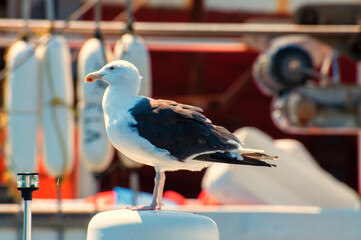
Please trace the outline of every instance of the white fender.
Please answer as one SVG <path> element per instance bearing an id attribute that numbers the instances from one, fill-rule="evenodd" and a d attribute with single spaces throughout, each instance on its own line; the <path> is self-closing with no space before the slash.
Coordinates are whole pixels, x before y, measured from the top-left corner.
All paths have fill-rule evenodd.
<path id="1" fill-rule="evenodd" d="M 96 71 L 103 67 L 107 62 L 106 58 L 111 55 L 111 51 L 107 45 L 103 45 L 100 39 L 96 38 L 91 38 L 86 41 L 82 47 L 79 52 L 77 68 L 78 76 L 77 87 L 77 91 L 78 99 L 87 103 L 98 104 L 102 103 L 103 94 L 107 86 L 105 82 L 101 81 L 97 81 L 92 84 L 85 84 L 84 79 L 87 74 L 91 72 Z"/>
<path id="2" fill-rule="evenodd" d="M 65 39 L 62 35 L 52 35 L 48 34 L 41 38 L 42 42 L 36 50 L 36 55 L 41 63 L 42 85 L 43 103 L 42 114 L 42 118 L 44 137 L 44 156 L 45 168 L 48 174 L 53 177 L 64 177 L 64 174 L 72 170 L 73 164 L 74 127 L 74 115 L 72 109 L 74 99 L 74 95 L 71 66 L 71 55 Z"/>
<path id="3" fill-rule="evenodd" d="M 151 67 L 150 56 L 144 41 L 141 37 L 130 33 L 126 33 L 117 41 L 114 50 L 114 55 L 115 59 L 119 59 L 128 61 L 134 64 L 138 69 L 142 78 L 141 86 L 140 90 L 139 95 L 146 96 L 152 96 L 152 84 Z M 121 153 L 117 152 L 118 156 L 127 168 L 132 168 L 143 166 L 142 165 L 133 161 L 128 158 Z"/>
<path id="4" fill-rule="evenodd" d="M 139 36 L 128 33 L 123 35 L 116 43 L 114 50 L 114 55 L 115 59 L 125 60 L 130 62 L 134 64 L 138 69 L 142 78 L 141 87 L 139 95 L 146 96 L 151 96 L 152 92 L 152 86 L 151 67 L 150 56 L 145 44 L 144 40 Z"/>
<path id="5" fill-rule="evenodd" d="M 15 178 L 17 172 L 32 172 L 36 171 L 36 146 L 39 106 L 39 65 L 38 61 L 34 55 L 34 46 L 28 42 L 22 40 L 18 40 L 9 47 L 6 56 L 6 67 L 10 69 L 5 78 L 4 95 L 4 101 L 5 109 L 8 113 L 7 136 L 4 149 L 7 166 Z"/>
<path id="6" fill-rule="evenodd" d="M 103 112 L 101 104 L 103 95 L 107 85 L 102 81 L 96 81 L 95 84 L 85 84 L 84 79 L 87 74 L 97 70 L 104 66 L 106 63 L 106 56 L 109 56 L 110 52 L 110 48 L 104 46 L 100 39 L 96 38 L 91 38 L 84 43 L 79 53 L 78 60 L 78 78 L 77 85 L 79 101 L 77 106 L 80 114 L 79 121 L 79 133 L 80 159 L 88 170 L 94 172 L 102 172 L 108 168 L 112 160 L 114 153 L 114 149 L 109 141 L 106 133 Z"/>

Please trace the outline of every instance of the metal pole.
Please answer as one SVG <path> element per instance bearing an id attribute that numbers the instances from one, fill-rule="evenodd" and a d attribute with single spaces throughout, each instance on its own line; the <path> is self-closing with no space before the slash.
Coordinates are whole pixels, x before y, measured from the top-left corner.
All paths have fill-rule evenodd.
<path id="1" fill-rule="evenodd" d="M 57 214 L 58 218 L 58 222 L 61 223 L 63 222 L 62 204 L 62 181 L 63 181 L 62 177 L 59 177 L 56 179 L 57 183 L 57 197 L 58 209 Z M 58 225 L 58 240 L 64 240 L 64 234 L 62 224 Z"/>
<path id="2" fill-rule="evenodd" d="M 21 195 L 24 201 L 24 206 L 23 227 L 23 239 L 26 240 L 30 240 L 31 238 L 31 207 L 31 203 L 33 192 L 34 191 L 38 190 L 39 186 L 39 173 L 23 172 L 17 174 L 17 189 L 21 191 Z"/>
<path id="3" fill-rule="evenodd" d="M 23 225 L 23 239 L 26 240 L 31 240 L 31 227 L 32 223 L 31 206 L 31 200 L 24 200 L 24 220 Z"/>
<path id="4" fill-rule="evenodd" d="M 358 184 L 358 192 L 360 196 L 361 194 L 361 131 L 359 131 L 359 132 L 357 135 L 357 142 L 358 140 L 357 147 L 358 157 L 357 162 L 357 166 Z M 356 72 L 357 84 L 361 85 L 361 61 L 358 61 L 356 67 L 357 65 Z"/>
<path id="5" fill-rule="evenodd" d="M 176 23 L 154 22 L 133 22 L 133 29 L 140 35 L 165 36 L 179 36 L 212 37 L 238 37 L 242 35 L 248 34 L 277 36 L 287 34 L 306 34 L 318 37 L 330 38 L 333 37 L 350 37 L 359 35 L 361 32 L 359 25 L 308 25 L 286 24 L 272 24 L 250 23 Z M 96 27 L 96 23 L 92 21 L 73 21 L 67 22 L 63 20 L 53 20 L 53 26 L 56 31 L 62 31 L 62 33 L 79 35 L 84 34 L 92 35 Z M 103 34 L 109 36 L 117 36 L 120 31 L 125 30 L 126 24 L 122 22 L 104 21 L 100 21 L 100 28 Z M 16 32 L 24 29 L 24 21 L 21 19 L 10 19 L 0 18 L 0 32 Z M 33 19 L 29 21 L 29 31 L 37 33 L 47 32 L 52 23 L 48 20 L 38 20 Z"/>

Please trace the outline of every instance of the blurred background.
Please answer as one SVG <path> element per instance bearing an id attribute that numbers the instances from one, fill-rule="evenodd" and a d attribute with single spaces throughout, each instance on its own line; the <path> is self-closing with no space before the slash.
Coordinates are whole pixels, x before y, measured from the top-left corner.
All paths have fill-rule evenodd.
<path id="1" fill-rule="evenodd" d="M 258 34 L 248 34 L 256 29 L 250 25 L 249 32 L 242 30 L 243 34 L 232 34 L 226 35 L 201 33 L 198 37 L 194 32 L 180 36 L 144 30 L 136 23 L 220 23 L 231 24 L 255 23 L 278 24 L 275 29 L 287 33 L 299 34 L 296 29 L 289 31 L 287 26 L 297 23 L 313 25 L 325 24 L 336 25 L 349 25 L 358 24 L 360 15 L 351 9 L 360 8 L 358 1 L 324 1 L 286 0 L 250 1 L 182 0 L 135 0 L 133 6 L 134 33 L 142 36 L 149 52 L 151 71 L 151 97 L 169 99 L 202 107 L 206 116 L 215 124 L 224 126 L 233 131 L 245 126 L 255 127 L 276 139 L 289 138 L 299 140 L 313 156 L 321 167 L 338 179 L 357 191 L 358 187 L 358 131 L 348 131 L 344 134 L 332 130 L 326 134 L 305 134 L 301 131 L 288 131 L 276 126 L 271 115 L 274 95 L 281 96 L 282 90 L 266 95 L 254 78 L 259 77 L 254 69 L 256 59 L 271 46 L 278 50 L 277 44 L 272 46 L 274 39 L 288 34 L 272 34 L 265 24 Z M 336 62 L 340 81 L 344 84 L 357 84 L 357 66 L 359 45 L 353 45 L 354 35 L 344 35 L 341 40 L 327 42 L 330 35 L 319 36 L 316 32 L 310 41 L 317 41 L 318 46 L 328 49 L 331 45 L 337 48 Z M 201 191 L 201 183 L 205 171 L 199 172 L 180 171 L 167 173 L 167 179 L 165 190 L 172 190 L 187 198 L 197 198 Z M 101 21 L 113 23 L 119 22 L 119 32 L 103 33 L 103 39 L 113 50 L 117 40 L 126 30 L 121 23 L 127 22 L 126 1 L 103 0 L 101 8 Z M 97 175 L 100 182 L 99 191 L 108 191 L 117 186 L 128 187 L 132 170 L 119 162 L 119 154 L 113 154 L 111 164 L 103 171 Z M 80 182 L 84 181 L 79 156 L 74 152 L 74 167 L 65 177 L 62 191 L 64 198 L 88 197 L 92 191 L 83 192 Z M 85 34 L 63 31 L 71 51 L 71 63 L 72 81 L 77 92 L 78 56 L 81 46 L 91 34 L 90 30 Z M 0 54 L 4 57 L 0 58 L 0 69 L 6 68 L 5 52 L 20 34 L 20 27 L 13 22 L 2 22 L 0 28 Z M 35 198 L 56 198 L 56 182 L 46 171 L 41 154 L 38 154 L 38 170 L 40 174 L 42 188 L 35 193 Z M 88 2 L 69 0 L 54 0 L 54 20 L 67 20 L 72 13 Z M 0 2 L 0 19 L 19 19 L 23 17 L 21 0 L 1 1 Z M 153 188 L 154 169 L 143 165 L 139 170 L 139 190 L 150 193 Z M 30 19 L 46 19 L 46 3 L 41 0 L 31 0 L 29 4 Z M 11 178 L 2 155 L 0 161 L 0 184 L 6 192 Z M 90 21 L 95 20 L 95 9 L 91 7 L 75 20 Z M 317 83 L 321 81 L 322 75 L 310 74 L 307 79 Z M 1 133 L 3 145 L 6 138 L 5 119 Z M 31 38 L 36 42 L 42 29 L 32 33 Z M 321 64 L 313 61 L 313 71 L 320 71 Z M 0 201 L 14 201 L 13 193 L 8 193 L 8 197 Z M 312 51 L 322 51 L 318 47 L 305 53 L 313 58 Z M 342 15 L 337 10 L 341 6 L 346 8 Z M 79 95 L 73 99 L 73 107 L 78 101 Z M 316 8 L 301 8 L 310 5 Z M 337 73 L 333 72 L 328 73 L 331 77 Z M 74 143 L 74 149 L 78 149 L 78 144 Z M 14 28 L 7 24 L 15 24 Z M 4 80 L 1 86 L 4 90 Z"/>

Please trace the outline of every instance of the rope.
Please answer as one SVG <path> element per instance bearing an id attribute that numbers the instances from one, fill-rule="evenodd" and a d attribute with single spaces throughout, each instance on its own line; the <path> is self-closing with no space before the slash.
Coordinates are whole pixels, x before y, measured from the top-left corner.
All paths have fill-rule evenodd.
<path id="1" fill-rule="evenodd" d="M 133 4 L 133 14 L 146 4 L 149 1 L 147 0 L 140 0 L 138 1 L 134 1 Z M 127 12 L 126 10 L 121 12 L 115 17 L 114 17 L 112 21 L 122 21 L 126 20 L 127 16 Z"/>
<path id="2" fill-rule="evenodd" d="M 70 15 L 65 21 L 65 27 L 59 32 L 60 34 L 68 28 L 70 20 L 71 21 L 73 21 L 77 19 L 81 16 L 96 4 L 102 0 L 87 0 L 86 2 Z"/>

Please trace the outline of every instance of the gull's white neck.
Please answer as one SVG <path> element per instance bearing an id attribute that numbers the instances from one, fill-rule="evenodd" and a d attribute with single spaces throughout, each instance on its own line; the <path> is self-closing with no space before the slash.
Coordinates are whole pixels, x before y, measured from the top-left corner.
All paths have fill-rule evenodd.
<path id="1" fill-rule="evenodd" d="M 127 91 L 123 88 L 116 86 L 108 86 L 105 92 L 104 93 L 102 105 L 104 113 L 110 117 L 114 117 L 111 115 L 115 113 L 118 114 L 123 114 L 131 108 L 141 97 L 139 96 L 135 93 L 131 91 Z"/>

